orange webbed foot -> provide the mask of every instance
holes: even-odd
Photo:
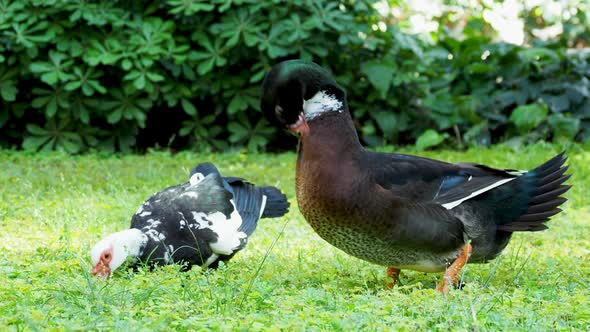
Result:
[[[470,243],[464,245],[460,254],[450,266],[446,270],[444,274],[441,282],[437,285],[436,290],[445,295],[449,293],[450,287],[457,287],[459,284],[459,279],[461,271],[464,266],[467,262],[472,251],[472,247]]]
[[[399,269],[392,267],[388,267],[387,272],[387,277],[386,290],[391,290],[399,281],[400,269]]]

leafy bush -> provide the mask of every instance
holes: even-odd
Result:
[[[455,139],[458,144],[485,144],[514,137],[524,142],[544,138],[584,139],[590,135],[589,67],[587,55],[567,53],[561,45],[527,48],[504,44],[494,44],[479,35],[460,41],[441,31],[438,43],[433,46],[386,23],[392,18],[381,16],[372,6],[372,1],[299,0],[286,2],[245,0],[183,1],[112,1],[0,0],[0,144],[28,149],[59,149],[74,153],[95,149],[127,151],[156,145],[187,148],[226,150],[237,146],[253,150],[280,145],[281,135],[263,119],[258,109],[258,87],[265,73],[274,63],[289,58],[303,58],[313,60],[331,69],[348,92],[355,120],[364,141],[369,145],[414,143],[418,137],[422,149]]]
[[[460,41],[447,37],[441,41],[438,47],[428,49],[422,53],[413,53],[418,59],[414,78],[398,87],[394,83],[387,103],[391,107],[405,103],[415,110],[409,114],[403,113],[399,114],[405,127],[399,125],[399,120],[394,124],[380,125],[381,129],[389,127],[396,128],[399,132],[392,131],[391,137],[394,141],[406,129],[412,131],[413,137],[429,128],[435,128],[439,131],[448,132],[457,139],[458,144],[487,144],[512,137],[511,143],[531,142],[541,139],[586,140],[590,134],[590,118],[589,79],[590,69],[588,53],[568,53],[565,49],[544,47],[527,48],[503,43],[489,44],[479,38],[470,38]],[[408,88],[415,88],[407,100]],[[375,121],[378,125],[381,118],[377,117]],[[374,92],[376,102],[380,97]]]

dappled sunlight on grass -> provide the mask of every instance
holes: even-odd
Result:
[[[206,154],[153,152],[143,156],[68,156],[60,154],[37,155],[15,152],[0,152],[0,228],[0,283],[5,286],[0,292],[0,326],[16,329],[73,329],[162,330],[179,329],[264,330],[269,329],[370,330],[505,329],[585,329],[590,323],[590,310],[586,301],[590,296],[590,238],[590,204],[588,182],[590,175],[590,153],[575,145],[568,148],[572,189],[561,214],[551,220],[548,231],[516,234],[502,256],[487,264],[468,264],[463,273],[465,287],[442,298],[433,289],[441,275],[402,270],[401,284],[390,291],[384,291],[385,268],[350,257],[319,238],[307,224],[297,209],[294,188],[295,154]],[[102,235],[129,227],[131,217],[141,202],[155,191],[186,180],[191,166],[206,160],[214,162],[223,174],[243,177],[257,184],[276,185],[288,195],[292,203],[291,210],[284,218],[261,220],[246,249],[216,271],[202,271],[199,267],[183,274],[178,266],[167,266],[150,270],[141,266],[137,272],[126,269],[117,270],[112,279],[104,281],[91,277],[88,250]],[[458,152],[451,151],[419,152],[423,156],[452,161],[473,161],[499,167],[526,169],[536,166],[562,149],[556,145],[540,144],[515,152],[503,146]]]

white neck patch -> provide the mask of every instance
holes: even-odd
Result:
[[[305,120],[309,121],[327,112],[342,112],[343,103],[335,97],[337,96],[327,94],[325,91],[318,91],[313,97],[308,100],[304,100],[303,105]]]

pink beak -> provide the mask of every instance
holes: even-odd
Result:
[[[97,274],[104,279],[108,278],[110,274],[110,267],[107,265],[103,265],[101,261],[99,261],[94,267],[93,265],[92,273],[95,277]]]
[[[303,114],[300,114],[297,122],[294,124],[288,126],[289,131],[296,134],[300,136],[307,135],[309,132],[309,126],[306,121]]]

